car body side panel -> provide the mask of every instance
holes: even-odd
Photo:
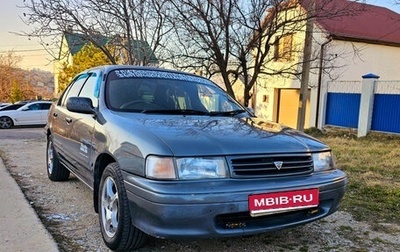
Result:
[[[89,115],[70,112],[69,111],[67,115],[69,122],[68,122],[70,130],[68,135],[64,140],[65,151],[69,153],[69,157],[75,161],[75,173],[89,185],[93,185],[93,166],[91,161],[90,163],[90,157],[93,145],[92,142],[92,137],[95,121],[93,115]]]
[[[144,160],[149,153],[161,153],[164,155],[172,156],[171,150],[164,144],[159,145],[153,144],[160,142],[157,137],[150,133],[143,132],[138,129],[125,130],[124,127],[130,128],[129,125],[106,121],[106,118],[111,115],[104,115],[100,112],[100,118],[96,124],[94,132],[92,145],[93,147],[93,154],[91,157],[91,162],[95,162],[98,156],[104,153],[112,156],[119,164],[121,169],[136,174],[140,176],[144,176]]]
[[[67,120],[67,115],[68,111],[63,106],[54,105],[50,111],[49,116],[51,119],[51,126],[50,126],[54,144],[56,150],[60,155],[62,159],[67,160],[71,164],[67,166],[72,169],[73,173],[77,171],[72,167],[76,166],[76,161],[73,157],[71,152],[69,151],[67,139],[71,133],[71,127]]]
[[[13,117],[14,123],[14,125],[22,125],[35,124],[39,124],[40,122],[37,118],[41,119],[41,111],[37,110],[38,111],[32,111],[26,110],[28,111],[17,111]]]

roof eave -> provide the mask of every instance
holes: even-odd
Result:
[[[356,42],[372,44],[388,46],[396,47],[400,47],[400,42],[383,41],[381,40],[364,38],[354,37],[346,35],[331,34],[328,36],[335,40],[345,41],[352,42]]]

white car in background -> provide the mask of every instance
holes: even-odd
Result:
[[[0,129],[8,129],[14,126],[33,125],[45,125],[47,122],[47,115],[49,110],[52,103],[51,101],[34,101],[28,103],[21,107],[15,110],[0,111]]]
[[[0,103],[0,109],[6,106],[11,105],[11,103]]]

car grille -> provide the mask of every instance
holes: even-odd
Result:
[[[237,178],[260,177],[272,177],[294,175],[300,175],[309,174],[313,172],[313,165],[312,156],[309,154],[299,154],[297,155],[278,155],[233,157],[228,157],[229,162],[232,170],[232,176]]]

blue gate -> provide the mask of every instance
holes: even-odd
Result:
[[[357,93],[341,93],[329,92],[327,95],[327,103],[326,117],[325,124],[328,125],[345,127],[356,128],[358,127],[359,109],[360,104],[361,94]]]
[[[375,94],[374,97],[373,113],[372,115],[371,130],[381,131],[386,132],[400,133],[400,94]]]

